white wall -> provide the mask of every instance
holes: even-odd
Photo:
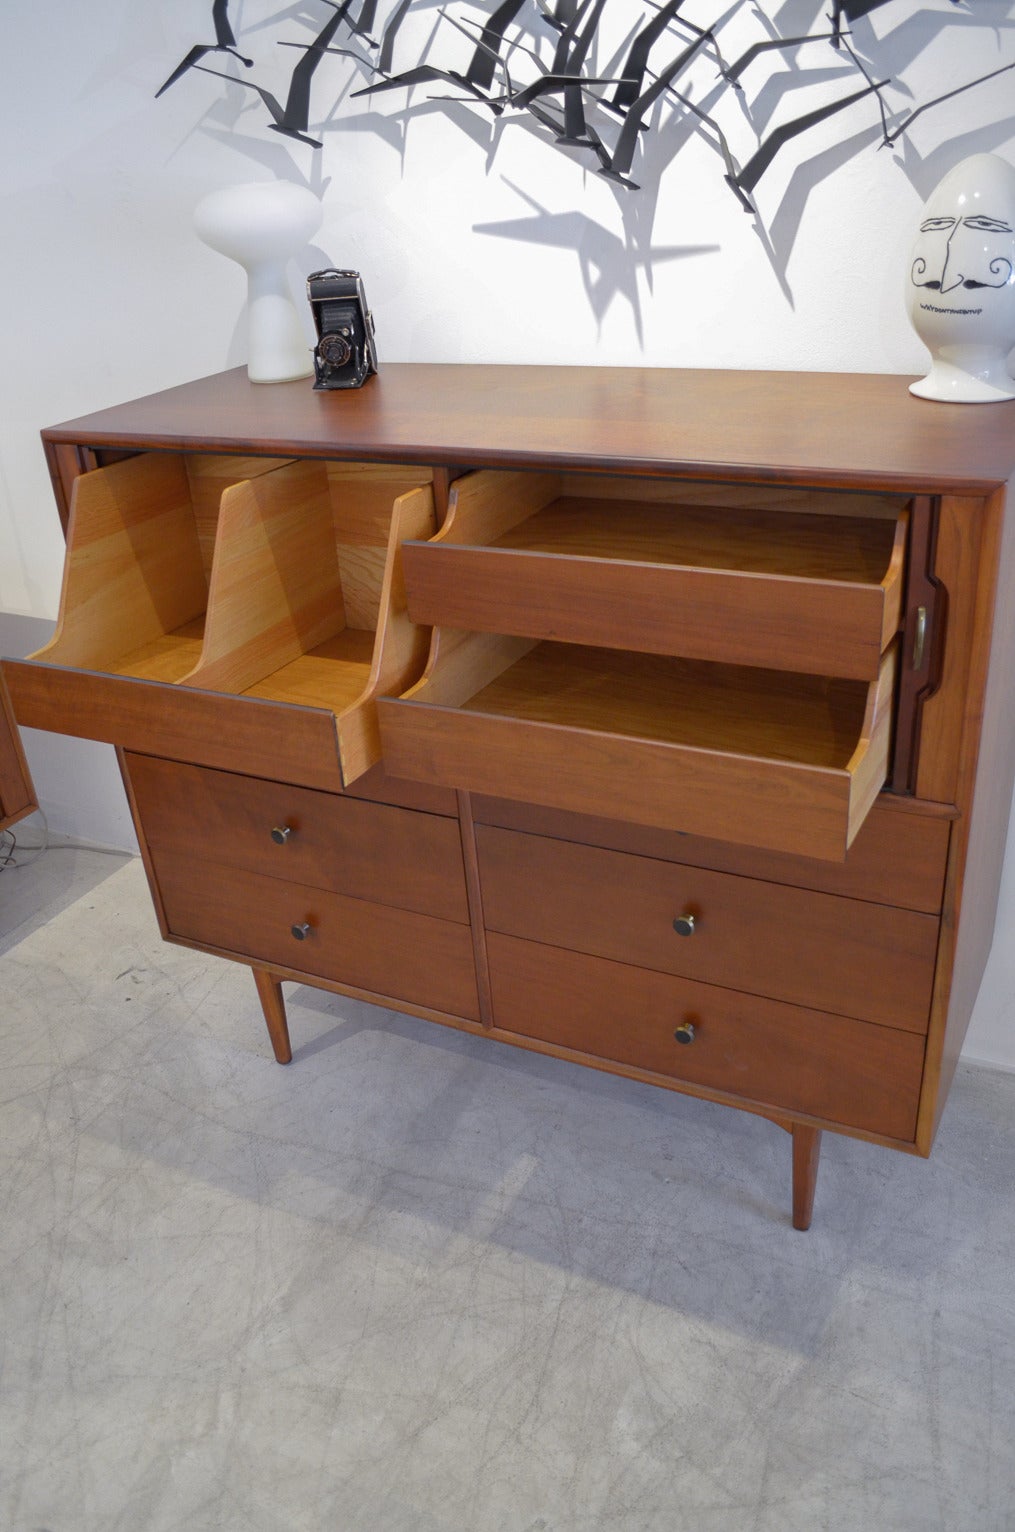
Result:
[[[249,93],[193,73],[155,102],[154,91],[195,40],[209,40],[210,0],[141,6],[131,0],[5,7],[5,86],[0,101],[0,293],[0,612],[51,619],[58,600],[62,547],[37,433],[48,424],[242,361],[242,275],[196,240],[189,221],[195,201],[214,186],[275,176],[306,182],[324,195],[325,223],[301,270],[330,261],[364,272],[383,360],[481,360],[918,372],[925,356],[903,313],[902,282],[920,205],[940,176],[967,153],[991,148],[1015,160],[1010,73],[923,115],[904,145],[878,151],[873,109],[866,102],[785,151],[759,188],[762,231],[724,187],[714,152],[695,134],[667,164],[664,139],[651,140],[642,193],[618,190],[522,124],[490,125],[458,108],[428,108],[406,125],[403,97],[391,96],[374,112],[362,101],[313,99],[327,120],[323,152],[291,144],[266,129],[264,111]],[[925,7],[895,0],[855,30],[863,47],[877,34],[879,61],[925,100],[1015,59],[1012,4],[987,0],[972,14],[941,0]],[[61,831],[102,840],[129,835],[107,751],[50,769],[48,752],[63,748],[41,736],[30,741],[34,764]],[[1008,957],[1015,901],[1015,851],[1008,859],[995,952],[975,1018],[969,1049],[1015,1068],[1015,957]],[[269,0],[233,0],[242,47],[257,57],[256,78],[283,91],[293,56],[276,41],[306,39],[299,17],[324,18],[326,7],[309,0],[281,24],[266,25],[282,8]],[[792,0],[800,31],[820,27],[822,4]],[[63,771],[72,770],[88,791],[65,793]],[[760,101],[764,74],[747,80]],[[794,111],[818,100],[800,93]]]

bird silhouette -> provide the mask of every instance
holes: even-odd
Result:
[[[217,75],[257,92],[273,121],[268,125],[272,130],[316,148],[322,147],[321,141],[309,135],[310,95],[313,76],[339,27],[346,19],[348,0],[343,0],[321,30],[313,42],[303,45],[304,55],[296,65],[292,73],[284,107],[271,92],[252,81],[240,80],[199,63],[194,66],[203,72]]]
[[[251,67],[254,61],[238,53],[236,39],[228,15],[229,0],[213,0],[212,16],[216,37],[215,44],[194,45],[156,93],[156,99],[184,74],[197,65],[209,53],[227,52],[231,54],[247,67]]]

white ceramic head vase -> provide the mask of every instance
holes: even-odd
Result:
[[[1015,384],[1007,365],[1008,354],[1015,346],[1015,168],[995,154],[979,154],[966,159],[942,180],[926,203],[910,262],[906,296],[912,324],[932,354],[933,364],[926,378],[911,385],[911,392],[923,398],[964,403],[992,402],[1015,398]]]

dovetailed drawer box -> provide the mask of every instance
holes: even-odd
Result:
[[[764,1115],[792,1134],[793,1225],[810,1224],[822,1129],[929,1154],[991,945],[1015,771],[1015,513],[1010,508],[1015,456],[1010,406],[926,405],[898,378],[614,369],[387,365],[362,390],[322,393],[292,384],[251,386],[241,369],[59,426],[43,435],[68,545],[56,636],[36,658],[2,662],[16,723],[116,744],[163,935],[251,966],[276,1059],[292,1058],[281,982],[292,979],[378,1002],[470,1032]],[[5,764],[0,728],[0,809],[28,801]]]

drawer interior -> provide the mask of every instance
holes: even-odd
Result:
[[[446,523],[431,541],[407,543],[404,553],[409,617],[436,630],[426,674],[402,699],[380,704],[383,747],[391,769],[441,785],[789,853],[841,861],[888,774],[911,504],[905,497],[779,487],[689,484],[643,479],[483,470],[456,481]]]
[[[426,640],[407,619],[398,564],[402,538],[430,536],[435,528],[430,470],[323,462],[216,458],[149,452],[82,476],[75,482],[59,618],[54,639],[33,658],[60,667],[326,710],[336,715],[344,779],[352,780],[379,758],[376,722],[369,709],[377,691],[403,689],[423,670]]]
[[[900,625],[909,518],[907,501],[899,497],[786,490],[777,495],[756,487],[723,486],[721,496],[709,488],[610,478],[583,483],[580,477],[486,471],[467,476],[454,487],[447,523],[430,543],[405,550],[410,612],[415,621],[746,664],[869,679]]]
[[[886,777],[890,739],[896,646],[885,655],[876,681],[868,683],[608,650],[441,629],[435,638],[427,674],[403,699],[383,699],[379,705],[384,754],[391,771],[439,784],[747,844],[841,861]]]
[[[679,490],[671,485],[666,499],[641,497],[638,481],[616,480],[610,486],[612,494],[585,495],[581,481],[563,475],[553,498],[533,512],[525,509],[518,523],[492,537],[487,546],[540,553],[727,569],[818,579],[874,584],[895,580],[902,504],[883,497],[839,497],[811,493],[773,505],[736,502],[755,499],[726,486],[726,505],[682,501]],[[485,541],[477,517],[461,518],[447,542]]]
[[[845,769],[856,752],[868,706],[870,687],[860,682],[753,668],[547,642],[539,643],[461,703],[465,711],[564,725],[584,730],[655,740],[669,744]]]

